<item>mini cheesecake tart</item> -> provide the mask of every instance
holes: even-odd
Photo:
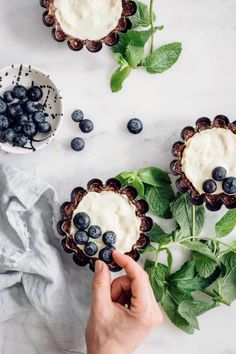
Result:
[[[46,9],[43,15],[43,22],[48,27],[53,26],[52,34],[54,39],[60,42],[67,40],[70,49],[75,50],[81,50],[85,44],[88,50],[92,52],[98,52],[102,47],[103,43],[109,46],[115,45],[118,41],[118,32],[124,32],[131,27],[131,23],[128,18],[136,12],[137,7],[134,1],[128,0],[40,0],[40,5]]]
[[[234,179],[236,178],[236,121],[230,123],[228,118],[222,115],[217,115],[213,121],[208,118],[204,117],[197,120],[194,127],[190,126],[184,128],[181,133],[182,140],[175,143],[172,148],[172,153],[177,159],[173,160],[170,165],[171,171],[175,176],[180,176],[176,182],[177,189],[181,192],[188,192],[190,202],[195,205],[200,205],[205,202],[208,209],[214,211],[219,210],[223,204],[228,208],[236,208],[236,193],[226,193],[222,187],[224,181],[215,179],[212,177],[214,169],[220,166],[227,172],[227,176]],[[210,193],[204,192],[204,182],[209,180],[214,184],[214,191]]]
[[[140,258],[140,251],[144,250],[150,243],[149,237],[146,233],[151,230],[153,223],[151,218],[145,215],[149,208],[147,202],[141,199],[137,199],[138,194],[136,190],[130,186],[122,188],[120,182],[116,179],[112,178],[107,181],[105,185],[98,179],[94,179],[89,182],[86,189],[79,187],[75,188],[71,195],[71,201],[64,203],[61,207],[61,219],[58,223],[58,232],[64,237],[61,243],[65,251],[69,253],[73,253],[73,261],[80,266],[89,265],[91,270],[94,270],[95,261],[99,258],[99,252],[106,247],[103,241],[103,236],[92,240],[97,246],[97,253],[93,256],[88,256],[84,250],[86,246],[75,243],[75,234],[78,231],[73,221],[75,216],[79,213],[86,213],[90,219],[90,225],[99,225],[103,235],[107,232],[112,230],[116,235],[116,242],[113,247],[120,252],[128,255],[136,261]],[[120,267],[111,260],[108,264],[110,271],[119,271]]]

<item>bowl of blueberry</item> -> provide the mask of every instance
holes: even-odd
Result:
[[[146,201],[138,198],[138,194],[136,189],[130,186],[122,187],[120,182],[116,178],[111,178],[104,184],[100,179],[94,179],[88,182],[86,189],[79,187],[75,188],[71,194],[71,200],[62,204],[61,209],[61,218],[58,222],[58,232],[63,238],[61,242],[63,248],[65,252],[73,254],[73,259],[76,264],[80,266],[84,266],[89,265],[90,269],[94,271],[94,266],[97,259],[104,261],[112,272],[119,271],[120,267],[113,261],[112,254],[114,248],[120,252],[128,255],[137,261],[141,253],[150,243],[148,233],[151,229],[153,224],[152,219],[145,214],[148,212],[149,207]]]
[[[61,95],[59,90],[49,76],[39,69],[29,65],[22,65],[13,65],[0,69],[0,149],[8,152],[20,154],[34,152],[46,146],[51,142],[59,128],[62,121],[63,113],[63,104]]]

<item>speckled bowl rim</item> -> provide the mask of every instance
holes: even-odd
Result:
[[[104,43],[108,46],[112,46],[116,44],[119,40],[119,36],[118,32],[125,32],[132,27],[132,23],[129,19],[129,17],[134,15],[137,11],[137,7],[136,3],[132,0],[122,0],[122,6],[123,10],[117,26],[104,37],[98,40],[93,40],[76,38],[64,32],[60,24],[57,20],[55,14],[54,0],[39,0],[41,6],[47,10],[42,14],[43,23],[48,27],[53,27],[52,31],[52,35],[55,40],[59,42],[64,42],[66,39],[70,49],[77,51],[81,50],[85,45],[89,52],[95,53],[101,50]]]
[[[58,87],[54,80],[51,76],[41,69],[36,66],[29,64],[14,64],[6,66],[0,68],[0,72],[2,71],[13,70],[12,66],[16,67],[17,68],[22,66],[24,68],[29,68],[30,66],[31,71],[37,72],[46,77],[51,81],[55,88],[57,95],[61,97],[59,101],[59,108],[61,116],[57,119],[57,126],[53,134],[49,135],[48,139],[46,139],[44,143],[40,144],[35,150],[35,151],[27,149],[23,149],[23,148],[18,150],[8,144],[5,144],[1,143],[0,146],[0,151],[3,151],[8,153],[15,154],[19,155],[24,154],[34,153],[44,148],[52,142],[61,127],[63,121],[62,118],[64,114],[64,104],[63,99],[61,96],[61,91]],[[4,89],[4,87],[1,88]]]
[[[213,194],[204,193],[200,194],[194,187],[191,182],[186,176],[182,169],[182,159],[184,150],[186,146],[186,142],[193,136],[198,133],[202,131],[214,128],[220,128],[227,129],[231,130],[236,135],[236,121],[230,122],[226,116],[222,115],[217,115],[213,121],[206,117],[199,118],[195,123],[195,127],[189,126],[182,129],[181,136],[182,140],[178,141],[172,145],[172,152],[173,156],[178,159],[173,160],[170,165],[170,170],[174,176],[180,176],[176,181],[176,186],[179,192],[186,193],[187,191],[189,200],[193,205],[200,205],[205,203],[206,207],[211,211],[216,211],[220,209],[224,204],[227,209],[232,209],[236,208],[236,194],[230,195],[225,193]]]
[[[117,193],[121,195],[126,195],[129,200],[136,209],[136,215],[141,218],[140,235],[130,251],[125,253],[136,261],[140,258],[140,251],[144,250],[150,243],[150,238],[146,233],[150,231],[153,225],[152,219],[146,215],[149,209],[148,203],[142,199],[138,199],[138,193],[136,189],[130,186],[122,187],[120,182],[114,178],[109,178],[104,185],[100,179],[93,179],[88,182],[87,189],[80,187],[74,189],[71,194],[71,200],[62,204],[60,210],[61,214],[61,218],[58,222],[57,227],[59,233],[63,238],[61,243],[65,252],[69,253],[73,253],[73,259],[76,264],[80,266],[84,266],[89,265],[90,269],[94,271],[95,263],[98,257],[88,257],[83,250],[77,247],[70,232],[71,232],[72,214],[85,195],[89,192],[95,192],[99,193],[103,191],[109,191]],[[122,270],[119,266],[112,261],[112,262],[108,264],[109,270],[115,272]]]

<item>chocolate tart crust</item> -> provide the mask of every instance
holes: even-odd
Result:
[[[95,192],[99,193],[103,191],[112,191],[126,196],[136,209],[136,215],[141,218],[140,235],[136,243],[132,247],[130,251],[126,253],[128,255],[136,261],[138,260],[140,256],[139,252],[145,249],[150,244],[150,240],[146,233],[150,231],[153,225],[153,222],[151,218],[145,215],[148,211],[149,207],[146,201],[142,199],[137,199],[138,194],[135,188],[129,186],[122,189],[121,184],[116,178],[111,178],[104,185],[100,179],[94,179],[90,180],[87,185],[87,189],[80,187],[74,189],[71,194],[71,201],[63,203],[60,208],[61,218],[57,225],[58,232],[63,238],[61,244],[65,252],[69,253],[73,253],[73,259],[76,264],[80,266],[84,266],[89,265],[90,269],[94,271],[94,268],[97,257],[89,257],[76,245],[70,232],[71,228],[72,218],[73,213],[76,208],[85,195],[89,192]],[[111,271],[116,272],[122,269],[112,261],[108,266]]]
[[[110,47],[118,43],[119,37],[118,32],[125,32],[130,29],[132,25],[128,17],[134,15],[137,9],[137,6],[135,2],[131,0],[122,0],[122,6],[123,10],[119,21],[116,27],[108,34],[103,38],[99,40],[91,40],[87,39],[83,40],[72,36],[64,32],[60,24],[57,20],[55,15],[56,9],[54,4],[54,0],[40,0],[40,5],[46,9],[42,16],[43,23],[48,27],[53,27],[52,31],[52,35],[55,40],[59,42],[67,41],[69,48],[75,51],[79,51],[85,46],[89,51],[94,53],[99,51],[102,49],[103,43]]]
[[[213,121],[206,117],[199,118],[195,123],[195,127],[189,126],[186,127],[182,130],[181,135],[182,140],[179,141],[173,144],[172,149],[172,153],[175,158],[170,165],[170,170],[174,176],[180,176],[176,181],[176,186],[179,192],[188,192],[189,201],[194,205],[200,205],[205,202],[207,208],[212,211],[216,211],[220,209],[223,204],[226,208],[231,209],[236,208],[236,194],[231,195],[225,194],[227,193],[211,194],[203,193],[201,194],[195,189],[190,180],[189,181],[182,169],[182,163],[181,163],[184,150],[186,146],[185,143],[194,135],[204,130],[215,128],[220,128],[227,129],[231,130],[236,135],[236,121],[231,123],[227,117],[223,115],[217,115]]]

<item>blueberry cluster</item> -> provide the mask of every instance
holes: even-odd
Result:
[[[43,106],[39,102],[43,95],[42,89],[37,86],[32,86],[28,89],[21,85],[15,85],[12,90],[5,91],[2,98],[0,98],[0,122],[1,142],[13,144],[15,146],[23,147],[27,144],[28,140],[32,140],[37,133],[49,133],[51,130],[51,125],[45,121],[45,115],[43,111]]]
[[[82,132],[85,133],[89,133],[94,129],[94,125],[92,121],[88,119],[84,119],[84,114],[81,110],[77,109],[72,113],[71,117],[74,122],[79,123],[79,127]],[[71,142],[71,146],[73,150],[77,151],[81,151],[83,150],[85,146],[85,142],[83,138],[79,137],[75,137]]]
[[[236,178],[234,177],[227,177],[227,172],[225,168],[220,166],[217,167],[212,170],[212,179],[209,179],[203,182],[203,189],[206,193],[210,194],[214,193],[217,189],[217,185],[215,181],[220,182],[222,182],[222,187],[223,191],[227,194],[235,194],[236,192]]]
[[[117,239],[116,234],[112,231],[108,231],[103,234],[100,227],[96,225],[90,225],[90,218],[88,214],[83,212],[79,212],[74,216],[73,221],[74,224],[78,230],[74,236],[74,240],[76,244],[80,245],[84,245],[84,252],[87,256],[91,257],[95,255],[98,251],[98,247],[96,243],[90,240],[90,238],[95,239],[102,237],[103,242],[106,247],[102,248],[99,252],[99,258],[106,263],[110,263],[112,260],[112,252],[114,249],[114,245]]]

